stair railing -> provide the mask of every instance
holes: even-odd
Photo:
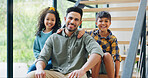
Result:
[[[140,3],[139,10],[138,8],[138,13],[136,19],[135,25],[132,36],[128,52],[125,62],[122,75],[121,74],[121,78],[132,78],[133,70],[135,62],[136,56],[137,50],[138,52],[139,39],[141,36],[140,42],[141,40],[140,51],[140,61],[139,65],[140,75],[141,78],[146,78],[146,12],[147,0],[141,0]]]

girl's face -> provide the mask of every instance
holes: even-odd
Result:
[[[97,22],[96,23],[97,27],[98,25],[99,30],[104,31],[108,31],[106,30],[110,27],[111,23],[109,19],[107,18],[98,18]]]
[[[51,30],[52,28],[53,27],[54,27],[56,22],[56,18],[54,14],[50,13],[47,13],[45,17],[44,22],[46,29],[47,30]]]

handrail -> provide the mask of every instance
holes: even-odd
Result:
[[[145,20],[143,19],[146,18],[145,14],[146,12],[147,0],[141,0],[140,5],[137,16],[134,29],[133,32],[133,33],[130,44],[126,60],[125,61],[125,62],[122,75],[121,74],[121,78],[132,78],[132,75],[135,61],[137,49],[138,49],[140,35],[141,35],[143,24]]]
[[[83,0],[74,1],[76,0],[68,0],[68,1],[76,3],[75,4],[75,6],[81,5],[91,8],[95,8],[95,7],[83,4],[79,4],[81,3],[79,2]],[[89,0],[85,0],[83,1],[87,1]],[[78,4],[77,5],[77,3],[78,3]]]
[[[141,65],[140,70],[140,72],[141,78],[146,78],[146,18],[145,18],[144,18],[142,31],[141,34],[141,47],[140,54],[144,57],[139,58],[142,60],[138,63],[142,62],[140,63],[143,63],[138,65]],[[145,13],[145,17],[146,17],[146,11]]]

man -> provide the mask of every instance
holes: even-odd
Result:
[[[26,76],[28,77],[45,78],[45,77],[52,78],[87,78],[86,76],[86,72],[91,68],[96,65],[100,60],[101,62],[101,58],[103,55],[103,53],[100,46],[97,43],[92,37],[86,34],[83,35],[82,38],[78,39],[77,36],[79,31],[77,30],[78,28],[78,26],[80,26],[82,22],[82,17],[83,13],[82,9],[81,9],[77,7],[69,7],[67,11],[66,17],[64,17],[64,19],[66,23],[66,27],[62,33],[60,34],[54,34],[49,37],[46,42],[43,49],[42,50],[37,61],[36,62],[36,66],[37,70],[30,73]],[[52,57],[53,70],[44,70],[45,67],[50,57],[51,59]],[[91,55],[87,61],[88,55],[89,53]]]

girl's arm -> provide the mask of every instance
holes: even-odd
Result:
[[[77,38],[81,38],[84,34],[85,33],[85,29],[81,29],[78,34]],[[60,34],[64,29],[65,28],[61,28],[57,30],[57,34]]]
[[[33,52],[36,59],[37,59],[39,55],[41,50],[39,44],[39,42],[36,36],[36,39],[34,41],[33,48]]]

